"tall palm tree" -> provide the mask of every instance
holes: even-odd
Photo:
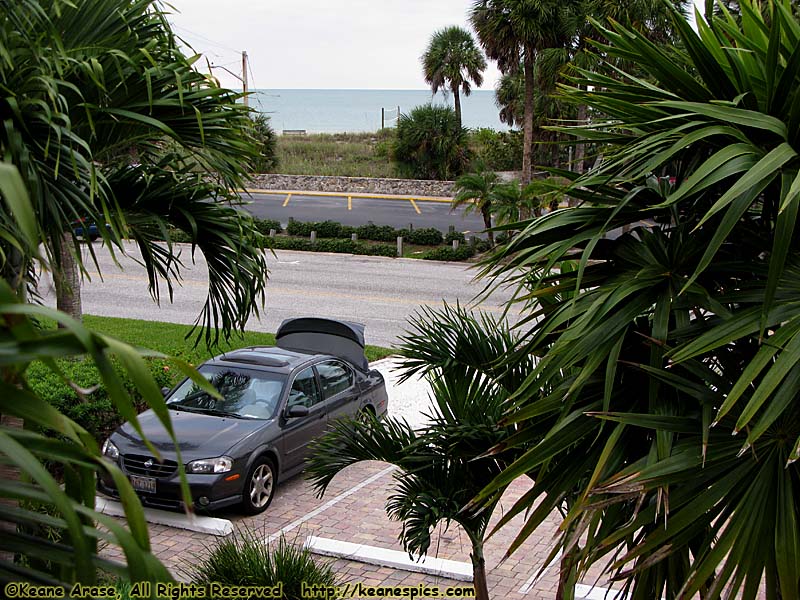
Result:
[[[497,181],[497,175],[491,171],[483,171],[476,173],[472,173],[461,176],[455,183],[456,195],[451,204],[451,211],[460,206],[466,206],[466,212],[476,211],[481,214],[490,244],[494,247],[494,233],[491,228],[493,208],[492,204],[494,187]]]
[[[517,284],[527,312],[525,342],[520,351],[536,358],[536,367],[513,397],[521,440],[540,440],[482,493],[487,498],[523,472],[535,480],[538,490],[512,508],[508,515],[530,512],[523,537],[536,530],[543,516],[571,498],[556,546],[577,552],[575,565],[580,574],[600,564],[636,598],[757,598],[763,584],[768,598],[800,598],[800,505],[797,500],[800,489],[800,306],[797,302],[799,277],[800,151],[797,107],[800,103],[800,64],[797,60],[800,25],[787,2],[741,0],[740,18],[723,14],[693,30],[676,9],[671,19],[680,36],[681,53],[658,46],[640,32],[615,23],[598,31],[606,40],[608,67],[617,68],[614,79],[601,71],[582,71],[565,93],[608,118],[582,128],[587,138],[605,142],[604,162],[582,176],[564,172],[572,181],[567,193],[590,204],[556,212],[524,225],[523,231],[484,265],[496,284]],[[619,69],[619,63],[636,58],[636,73]],[[629,228],[631,233],[607,240],[608,231]]]
[[[530,182],[532,174],[532,159],[534,107],[535,90],[538,86],[541,93],[546,87],[541,76],[537,77],[535,68],[537,56],[546,49],[565,47],[569,40],[571,17],[577,9],[578,0],[476,0],[471,9],[470,20],[488,57],[497,61],[501,72],[516,72],[521,66],[524,78],[523,144],[522,184],[526,185]]]
[[[483,546],[489,520],[501,494],[490,501],[485,509],[466,507],[481,488],[499,473],[511,456],[501,452],[491,456],[483,454],[491,447],[507,439],[512,430],[499,425],[509,393],[521,383],[532,364],[522,361],[515,370],[497,369],[497,360],[517,347],[518,339],[503,323],[487,316],[474,317],[461,308],[446,306],[440,310],[425,309],[411,320],[411,330],[404,338],[400,350],[405,358],[402,378],[418,375],[426,376],[431,385],[435,409],[422,429],[414,430],[405,422],[389,418],[382,421],[361,422],[353,420],[339,421],[315,445],[305,471],[321,496],[337,473],[348,466],[364,460],[384,461],[397,466],[396,484],[387,502],[387,514],[403,524],[400,539],[406,552],[423,555],[428,551],[433,530],[441,521],[460,524],[470,541],[476,599],[489,600]]]
[[[483,81],[482,73],[487,65],[483,54],[469,31],[457,26],[450,26],[434,33],[425,52],[421,57],[425,81],[429,84],[434,95],[440,90],[449,91],[453,93],[455,112],[460,126],[462,122],[462,115],[460,93],[469,96],[471,92],[471,83],[479,87]]]

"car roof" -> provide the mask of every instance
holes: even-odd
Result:
[[[271,371],[288,373],[298,367],[310,362],[315,359],[329,357],[324,355],[270,346],[252,346],[227,352],[217,356],[205,364],[232,364],[262,367]]]

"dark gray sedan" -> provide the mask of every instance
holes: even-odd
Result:
[[[185,380],[166,396],[195,508],[207,511],[237,504],[248,514],[260,513],[270,504],[277,484],[302,470],[310,442],[325,431],[329,422],[339,417],[365,415],[384,416],[388,402],[384,379],[378,371],[370,370],[364,354],[363,325],[321,318],[301,318],[284,321],[276,336],[277,347],[250,347],[222,354],[203,364],[198,370],[222,393],[221,401],[200,390],[190,379]],[[165,508],[182,507],[176,451],[173,442],[152,410],[138,416],[146,437],[161,452],[161,462],[152,456],[130,423],[121,425],[104,444],[103,455],[118,463],[145,504]],[[105,476],[97,483],[101,492],[117,496],[111,477]]]

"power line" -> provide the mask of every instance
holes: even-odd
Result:
[[[173,24],[173,27],[176,29],[181,30],[192,36],[197,38],[207,43],[220,48],[233,52],[239,53],[240,51],[225,45],[217,42],[207,37],[187,29],[187,28]]]

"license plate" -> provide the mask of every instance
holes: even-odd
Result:
[[[156,493],[156,479],[154,478],[137,476],[130,475],[130,479],[132,486],[135,490],[145,492],[152,493]]]

